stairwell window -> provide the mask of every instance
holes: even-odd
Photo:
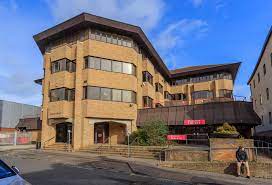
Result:
[[[161,92],[159,93],[163,94],[163,86],[159,83],[155,83],[155,91],[157,92]]]
[[[147,96],[143,96],[143,104],[144,108],[153,108],[153,99]]]
[[[62,88],[57,88],[59,89],[54,89],[50,90],[50,101],[52,102],[65,100],[70,101],[74,101],[75,97],[75,93],[74,89]]]
[[[149,82],[152,86],[153,84],[153,76],[147,71],[143,71],[143,82]]]

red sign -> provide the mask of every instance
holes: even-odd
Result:
[[[187,135],[167,135],[167,140],[186,140],[187,139]]]
[[[184,120],[184,125],[205,125],[205,120],[203,119],[199,120]]]

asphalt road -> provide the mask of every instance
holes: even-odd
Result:
[[[138,164],[131,164],[121,160],[111,159],[104,157],[97,156],[91,157],[83,157],[59,154],[60,153],[51,153],[39,151],[31,151],[13,151],[2,153],[0,153],[0,158],[10,165],[14,165],[20,169],[21,176],[33,185],[85,185],[89,184],[100,185],[109,185],[116,184],[121,185],[126,184],[134,185],[138,184],[151,185],[174,185],[179,184],[210,185],[225,185],[230,184],[222,179],[217,180],[207,177],[199,176],[191,174],[172,172],[146,165]]]

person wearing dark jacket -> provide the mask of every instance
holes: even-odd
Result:
[[[244,164],[246,168],[247,174],[247,178],[250,178],[250,173],[248,161],[248,156],[246,152],[244,147],[240,146],[236,152],[237,166],[237,175],[240,176],[241,169],[241,165]]]

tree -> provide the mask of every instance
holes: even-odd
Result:
[[[144,123],[144,126],[131,134],[130,139],[130,143],[133,145],[155,146],[159,146],[166,145],[167,141],[166,137],[168,132],[168,128],[164,122],[160,120],[152,120]]]

